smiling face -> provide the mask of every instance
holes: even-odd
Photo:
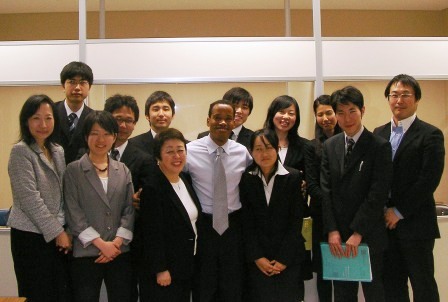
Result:
[[[88,81],[83,79],[79,75],[71,79],[67,79],[62,86],[63,86],[68,106],[74,111],[78,111],[81,107],[84,100],[88,96],[91,87]]]
[[[270,144],[266,138],[262,136],[259,136],[255,139],[252,151],[252,156],[255,162],[260,168],[264,173],[269,173],[274,166],[277,160],[277,151],[275,147]]]
[[[250,109],[248,103],[243,100],[242,100],[237,103],[234,104],[235,110],[234,126],[235,128],[239,126],[244,124],[247,120],[247,119],[250,114]]]
[[[234,127],[234,111],[232,106],[225,104],[217,104],[213,106],[210,117],[207,118],[207,126],[209,127],[211,140],[212,139],[217,145],[221,146],[225,144],[229,138],[230,134]]]
[[[296,121],[297,115],[296,110],[294,105],[292,105],[288,107],[280,110],[276,113],[273,119],[273,121],[276,131],[283,133],[287,133],[294,125]]]
[[[414,89],[412,87],[403,85],[401,82],[397,82],[390,87],[389,95],[393,95],[388,97],[388,99],[393,118],[396,124],[401,120],[405,119],[413,115],[417,110],[418,105],[419,101],[416,100],[415,95]]]
[[[104,129],[96,122],[92,127],[90,132],[87,138],[87,143],[91,154],[97,156],[105,156],[111,149],[116,139],[116,135],[108,132]]]
[[[170,125],[173,118],[173,112],[170,105],[169,101],[161,100],[163,101],[158,101],[151,105],[149,109],[148,115],[146,115],[146,118],[149,122],[152,129],[157,133],[161,132],[163,130],[167,129]]]
[[[160,158],[158,162],[161,170],[167,177],[169,179],[173,176],[178,176],[182,170],[185,164],[186,160],[186,153],[185,144],[181,140],[177,139],[167,139],[163,144],[160,151]]]
[[[113,118],[117,121],[119,128],[119,132],[117,138],[117,147],[121,145],[127,141],[130,136],[131,136],[135,126],[135,115],[131,108],[126,106],[122,106],[112,112]]]
[[[42,103],[36,112],[29,118],[27,122],[30,133],[39,145],[43,145],[45,141],[52,133],[54,129],[54,121],[53,112],[51,106],[47,103]]]
[[[365,107],[360,108],[351,102],[346,103],[348,104],[337,104],[336,115],[338,123],[341,128],[348,136],[352,137],[361,129],[362,125],[362,117],[365,111]]]
[[[335,113],[330,105],[319,105],[316,109],[316,121],[319,126],[319,127],[323,129],[324,133],[332,133],[337,123],[337,121]]]

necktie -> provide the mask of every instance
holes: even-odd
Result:
[[[213,200],[213,227],[217,233],[221,235],[225,232],[229,225],[228,220],[228,213],[227,190],[227,185],[225,172],[221,157],[224,150],[221,146],[216,150],[217,155],[214,164],[214,177],[213,181],[214,185]]]
[[[351,154],[353,149],[353,144],[354,146],[355,142],[352,138],[347,137],[346,140],[347,149],[346,154],[344,160],[344,168],[345,170],[348,166]]]
[[[120,154],[118,150],[117,149],[113,149],[110,153],[111,158],[115,160],[119,161],[120,157]]]
[[[393,159],[395,155],[401,141],[403,134],[403,127],[401,126],[397,126],[399,127],[393,127],[390,139],[390,141],[392,148],[392,159]]]
[[[68,117],[68,126],[70,134],[72,134],[74,131],[76,127],[78,119],[77,115],[75,113],[71,113]]]

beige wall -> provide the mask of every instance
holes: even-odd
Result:
[[[106,38],[112,38],[211,37],[209,36],[225,37],[244,36],[248,37],[267,36],[285,36],[284,15],[283,10],[201,10],[197,11],[153,11],[131,12],[106,12]],[[322,11],[322,36],[327,37],[341,37],[372,36],[399,37],[448,36],[448,9],[441,11],[396,11],[326,10]],[[78,13],[40,13],[38,14],[0,14],[0,41],[78,39]],[[293,10],[291,14],[292,30],[292,35],[309,37],[313,35],[312,24],[312,12],[308,10]],[[98,12],[89,12],[87,22],[87,37],[93,39],[99,37]]]

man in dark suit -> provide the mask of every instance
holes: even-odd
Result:
[[[163,91],[154,91],[148,98],[145,104],[145,116],[149,123],[150,127],[149,131],[132,138],[129,141],[133,143],[137,147],[146,153],[152,156],[153,154],[153,139],[159,132],[168,128],[175,114],[175,102],[169,94]]]
[[[93,74],[91,68],[86,64],[82,62],[78,62],[74,61],[66,65],[60,73],[61,84],[64,90],[66,98],[62,101],[56,102],[56,114],[59,120],[59,126],[55,131],[56,142],[64,148],[65,156],[65,160],[67,165],[71,162],[79,158],[86,150],[86,143],[81,133],[85,117],[93,110],[84,103],[89,94],[90,89],[93,83]]]
[[[247,120],[248,116],[251,114],[253,107],[253,98],[251,94],[245,89],[240,87],[234,87],[225,93],[223,97],[224,100],[227,100],[234,104],[235,110],[234,128],[230,136],[230,138],[245,146],[249,151],[250,138],[253,133],[253,131],[244,127],[243,125]],[[209,130],[198,134],[198,139],[203,137],[209,135]]]
[[[439,301],[439,295],[437,286],[434,276],[434,267],[433,250],[436,238],[440,238],[435,208],[434,192],[438,186],[443,172],[445,155],[443,133],[437,128],[417,118],[416,113],[421,95],[421,90],[417,81],[409,75],[400,74],[394,77],[388,84],[385,90],[385,94],[392,112],[391,122],[375,129],[374,133],[390,141],[393,149],[393,177],[389,200],[385,214],[389,244],[385,254],[385,267],[384,278],[386,301],[410,301],[408,289],[408,278],[411,283],[415,302],[428,301],[426,302]]]
[[[337,257],[357,257],[359,243],[365,243],[369,246],[372,275],[372,282],[362,282],[363,290],[366,301],[384,301],[384,291],[382,279],[383,262],[383,254],[386,244],[386,231],[383,218],[383,210],[387,200],[392,174],[391,148],[389,143],[385,140],[372,134],[362,124],[362,118],[365,111],[363,96],[358,89],[350,86],[334,92],[331,96],[331,103],[336,114],[339,125],[344,132],[329,138],[323,146],[321,173],[321,186],[323,193],[323,213],[324,231],[328,236],[331,253]],[[358,282],[348,281],[334,281],[334,294],[335,302],[343,302],[358,301]],[[345,249],[341,244],[345,242]]]
[[[122,162],[127,166],[131,173],[134,190],[133,203],[136,210],[134,233],[134,237],[131,243],[131,254],[134,271],[132,301],[138,301],[138,289],[137,285],[139,282],[143,257],[142,253],[143,245],[141,237],[141,222],[139,218],[139,211],[140,193],[143,186],[148,183],[151,171],[150,166],[152,162],[152,157],[141,150],[128,140],[134,129],[135,125],[139,118],[139,109],[136,101],[132,96],[120,95],[118,94],[110,97],[106,100],[104,110],[110,112],[118,123],[119,130],[114,149],[110,154],[115,159]]]

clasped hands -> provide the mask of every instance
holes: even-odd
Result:
[[[358,253],[358,247],[362,239],[362,235],[356,232],[352,234],[346,242],[345,250],[342,246],[340,234],[338,231],[333,231],[328,233],[328,241],[332,255],[339,258],[343,257],[349,257],[351,256],[356,257]]]
[[[259,269],[262,273],[269,277],[275,275],[280,274],[283,270],[287,269],[285,265],[275,260],[268,260],[267,258],[263,257],[256,260],[255,259],[255,263]]]
[[[91,242],[100,250],[99,256],[95,261],[95,263],[107,263],[114,260],[115,258],[121,254],[121,250],[120,248],[123,243],[123,239],[120,237],[114,237],[116,238],[112,241],[105,241],[101,238],[97,238]]]

